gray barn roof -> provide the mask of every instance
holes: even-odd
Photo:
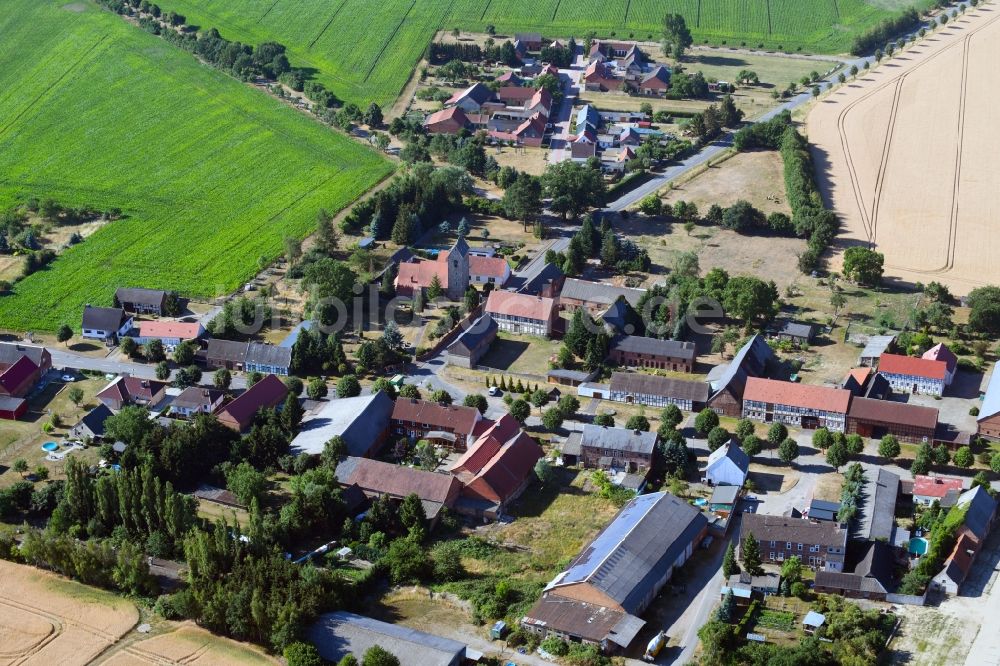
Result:
[[[610,388],[611,392],[621,392],[644,395],[649,395],[688,400],[699,403],[705,402],[709,394],[709,385],[703,381],[691,380],[683,380],[670,377],[664,377],[639,373],[632,373],[614,372],[611,377]]]
[[[323,614],[307,631],[307,637],[314,644],[324,659],[335,662],[352,653],[360,660],[365,651],[376,644],[398,657],[401,666],[445,666],[459,663],[466,655],[466,644],[399,625],[382,622],[369,617],[343,611]]]
[[[447,348],[448,353],[464,356],[469,356],[486,339],[492,340],[496,337],[498,326],[491,315],[487,313],[483,315],[464,331]]]
[[[621,287],[571,278],[566,278],[561,294],[561,298],[572,299],[601,305],[610,306],[619,296],[623,296],[635,308],[646,290]]]
[[[900,480],[899,476],[885,469],[879,469],[873,480],[869,481],[865,492],[866,498],[861,509],[862,515],[860,523],[859,535],[866,539],[884,539],[891,542],[891,536],[895,526],[895,507],[899,490]]]
[[[25,345],[18,343],[0,343],[0,364],[12,365],[19,360],[22,356],[26,356],[37,366],[41,367],[45,351],[44,347],[29,345]]]
[[[633,615],[641,611],[640,606],[652,590],[707,525],[707,519],[689,504],[666,492],[638,496],[628,503],[551,585],[548,589],[574,583],[587,583],[602,591]]]
[[[285,368],[290,367],[292,351],[291,348],[252,342],[248,345],[246,356],[246,364],[267,365]]]
[[[878,335],[874,336],[870,336],[864,348],[859,356],[862,358],[877,358],[889,348],[894,342],[897,336],[893,335]]]
[[[581,442],[582,446],[599,448],[648,455],[652,455],[657,438],[657,433],[631,430],[627,429],[588,424],[583,427]]]
[[[162,290],[149,289],[143,288],[118,288],[115,293],[115,297],[118,303],[123,304],[128,303],[149,305],[158,307],[162,305],[167,293]]]
[[[977,420],[979,421],[995,415],[1000,412],[1000,372],[995,364],[985,393]]]
[[[964,524],[981,542],[988,533],[990,524],[996,512],[997,502],[982,486],[977,487],[964,492],[958,500],[957,504],[961,506],[967,505]]]
[[[693,361],[696,356],[696,345],[692,342],[669,340],[663,340],[647,337],[630,335],[622,337],[613,343],[613,349],[621,352],[645,354],[664,357],[679,358]]]
[[[744,452],[740,446],[731,441],[718,448],[709,455],[706,465],[706,472],[712,468],[717,462],[725,458],[731,460],[745,475],[748,471],[750,460],[748,455]]]
[[[560,280],[564,277],[564,273],[558,265],[551,263],[536,263],[528,270],[516,272],[507,284],[507,288],[523,293],[538,295],[546,284]]]
[[[299,434],[292,440],[291,449],[293,454],[305,453],[313,455],[322,453],[325,443],[335,436],[341,436],[346,441],[349,456],[365,456],[381,433],[388,427],[394,404],[393,400],[382,390],[374,395],[362,396],[330,400],[317,415],[303,421]]]
[[[116,331],[121,328],[128,317],[122,308],[95,307],[87,305],[84,310],[82,320],[82,327],[86,329],[108,331]]]
[[[111,410],[103,404],[100,404],[85,415],[80,421],[78,425],[83,425],[89,430],[93,437],[103,437],[104,433],[104,423],[108,417],[112,416]]]
[[[735,394],[741,397],[746,383],[747,376],[762,376],[768,364],[774,357],[773,351],[761,335],[754,335],[736,354],[730,363],[714,380],[710,377],[712,384],[713,396],[728,388],[732,388]]]

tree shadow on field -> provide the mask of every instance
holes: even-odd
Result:
[[[749,63],[744,59],[737,57],[733,57],[709,55],[698,55],[695,59],[699,64],[724,67],[726,66],[735,67],[747,66]]]

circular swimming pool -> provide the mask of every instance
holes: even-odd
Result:
[[[41,447],[42,449],[49,452],[56,451],[60,446],[54,441],[50,441],[45,443]]]

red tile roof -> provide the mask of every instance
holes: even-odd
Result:
[[[12,393],[18,390],[25,381],[40,368],[27,356],[20,357],[16,362],[1,372],[0,373],[0,385],[6,393]]]
[[[398,497],[404,497],[410,494],[415,494],[422,500],[447,504],[454,495],[454,489],[458,482],[452,475],[425,471],[364,458],[356,458],[354,467],[347,479],[342,482],[348,484],[355,484],[369,493],[387,494]]]
[[[237,424],[241,430],[249,426],[258,411],[263,408],[275,407],[286,399],[288,391],[284,383],[275,375],[269,374],[224,407],[219,413],[219,419],[223,421]]]
[[[851,392],[844,389],[788,382],[752,377],[747,377],[743,398],[749,400],[846,414],[851,398]]]
[[[872,369],[866,366],[867,367],[860,367],[850,370],[845,380],[845,384],[849,378],[853,378],[859,387],[863,387],[867,381]]]
[[[416,399],[398,398],[395,403],[391,418],[394,420],[427,425],[431,427],[447,427],[453,431],[467,436],[473,432],[476,422],[481,418],[478,410],[474,408],[454,405],[445,405]]]
[[[534,465],[544,454],[537,442],[520,429],[520,425],[509,415],[504,415],[476,441],[474,445],[457,461],[450,471],[455,474],[465,487],[465,495],[496,502],[504,502],[517,492],[533,472]]]
[[[444,121],[451,120],[461,125],[468,124],[468,119],[464,111],[459,107],[450,107],[434,113],[427,117],[423,125],[427,126]]]
[[[941,361],[945,362],[949,372],[952,372],[956,368],[958,360],[956,356],[947,346],[942,343],[938,343],[922,355],[922,359]]]
[[[528,87],[510,86],[500,88],[497,92],[497,96],[500,100],[509,105],[516,106],[522,105],[533,97],[535,92],[533,88]]]
[[[130,376],[119,376],[97,394],[97,398],[105,398],[116,399],[122,402],[139,401],[150,401],[156,395],[162,392],[168,385],[163,382]]]
[[[503,257],[485,257],[477,255],[469,255],[469,272],[473,275],[482,275],[497,278],[503,278],[507,273],[509,269],[507,262]]]
[[[162,338],[197,339],[205,332],[201,324],[196,322],[190,323],[171,321],[157,321],[149,320],[138,322],[139,337]]]
[[[954,563],[961,571],[964,576],[967,576],[971,567],[975,555],[979,548],[979,542],[967,532],[962,534],[956,542],[955,546],[947,561]],[[946,562],[945,569],[948,566]]]
[[[891,374],[926,378],[944,381],[947,373],[947,365],[944,361],[919,358],[902,355],[883,353],[880,357],[878,368],[880,372]]]
[[[405,287],[414,288],[421,287],[425,288],[430,286],[436,274],[443,288],[447,286],[448,279],[447,272],[447,266],[446,262],[419,259],[413,262],[401,263],[398,268],[398,272],[395,282],[396,288]]]
[[[945,497],[949,490],[956,490],[961,491],[963,487],[963,480],[959,478],[921,475],[917,475],[914,480],[913,491],[913,496],[922,496],[936,498],[940,499]]]
[[[551,110],[553,100],[550,92],[544,88],[539,88],[532,97],[525,105],[529,108],[534,108],[536,105],[541,104],[547,112]]]
[[[547,321],[551,319],[555,303],[554,299],[504,291],[491,291],[486,306],[487,313],[511,316],[517,316],[540,321]]]

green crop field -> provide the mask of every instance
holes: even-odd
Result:
[[[0,328],[52,330],[65,321],[77,327],[84,303],[109,304],[115,287],[124,285],[175,289],[192,296],[211,296],[236,287],[256,272],[259,258],[279,255],[284,235],[303,236],[312,228],[318,208],[341,209],[392,171],[392,165],[372,151],[266,95],[200,63],[190,55],[84,0],[68,4],[38,0],[5,0],[0,17],[0,163],[0,209],[31,197],[52,198],[64,204],[123,209],[127,218],[110,223],[82,243],[66,251],[46,269],[16,284],[14,294],[0,298]]]
[[[584,36],[591,30],[604,37],[659,40],[663,14],[673,12],[683,14],[696,42],[822,53],[847,52],[855,35],[895,12],[883,8],[887,0],[384,0],[375,4],[361,0],[160,0],[160,6],[183,14],[191,25],[217,28],[227,38],[255,44],[271,39],[286,44],[293,65],[314,70],[316,78],[341,98],[364,106],[372,100],[386,106],[396,100],[437,29],[481,31],[492,24],[500,34],[536,30],[548,37]],[[925,6],[928,0],[895,0],[896,12],[907,6]]]

